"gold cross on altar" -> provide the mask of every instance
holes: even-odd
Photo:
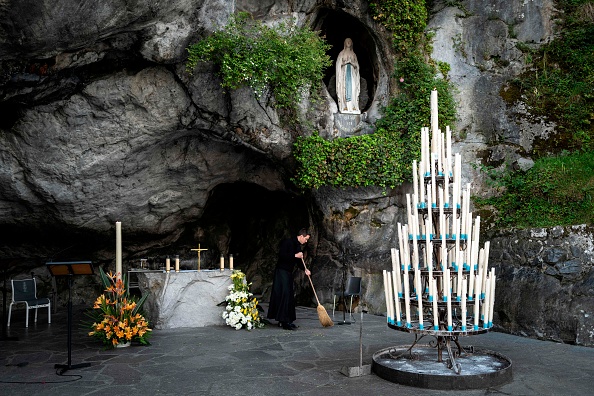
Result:
[[[201,251],[205,251],[209,249],[204,249],[200,247],[200,242],[197,249],[191,249],[191,251],[197,251],[198,265],[198,271],[200,271],[200,259]]]

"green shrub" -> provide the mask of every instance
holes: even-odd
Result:
[[[495,209],[495,227],[547,227],[559,225],[585,224],[591,224],[594,220],[594,153],[590,152],[575,153],[543,158],[536,161],[534,167],[525,172],[496,172],[490,171],[489,175],[493,184],[500,192],[498,196],[484,199],[474,197],[474,201],[479,207],[484,209],[490,206]]]
[[[297,27],[288,23],[272,28],[252,19],[248,13],[238,13],[232,17],[225,28],[190,46],[187,50],[189,55],[186,65],[187,71],[191,73],[198,63],[204,61],[214,62],[218,67],[218,71],[223,81],[223,88],[236,89],[242,86],[251,87],[260,98],[268,89],[273,93],[277,108],[295,109],[297,103],[301,101],[305,92],[315,93],[320,85],[326,68],[332,64],[326,52],[330,46],[315,32],[305,27]]]

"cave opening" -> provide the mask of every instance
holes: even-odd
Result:
[[[318,12],[312,28],[319,31],[328,44],[332,46],[327,53],[332,61],[332,65],[326,69],[323,81],[333,99],[337,101],[335,82],[335,63],[339,54],[344,48],[344,42],[346,38],[351,38],[353,42],[353,49],[357,57],[360,69],[361,85],[361,91],[359,101],[361,112],[365,112],[371,106],[376,91],[379,73],[379,64],[376,53],[374,40],[368,29],[356,18],[341,10],[323,9]]]
[[[201,218],[189,227],[184,238],[187,245],[201,243],[202,247],[210,249],[204,252],[205,268],[218,268],[220,255],[225,256],[225,265],[228,269],[228,258],[231,253],[234,258],[234,269],[242,270],[253,285],[252,289],[256,292],[271,281],[277,259],[279,242],[284,238],[295,235],[300,228],[310,226],[310,219],[306,197],[294,195],[285,191],[272,191],[254,183],[240,182],[219,184],[210,192]]]

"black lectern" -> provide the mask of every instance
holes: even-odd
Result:
[[[67,338],[68,356],[68,360],[67,364],[56,364],[55,369],[61,369],[60,374],[61,374],[68,370],[73,369],[88,367],[92,364],[88,363],[82,363],[74,365],[71,364],[72,336],[72,306],[71,293],[73,281],[72,278],[75,275],[93,275],[93,267],[91,261],[74,261],[70,262],[49,262],[45,264],[52,276],[68,276],[68,334]]]

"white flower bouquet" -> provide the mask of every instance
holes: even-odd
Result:
[[[223,319],[225,319],[227,325],[233,327],[237,330],[244,328],[248,330],[264,327],[264,324],[261,319],[257,306],[258,303],[256,298],[252,298],[253,294],[249,292],[249,285],[245,281],[245,275],[241,271],[235,270],[231,276],[233,284],[229,286],[230,293],[226,296],[225,300],[227,303],[225,311],[222,314]]]

